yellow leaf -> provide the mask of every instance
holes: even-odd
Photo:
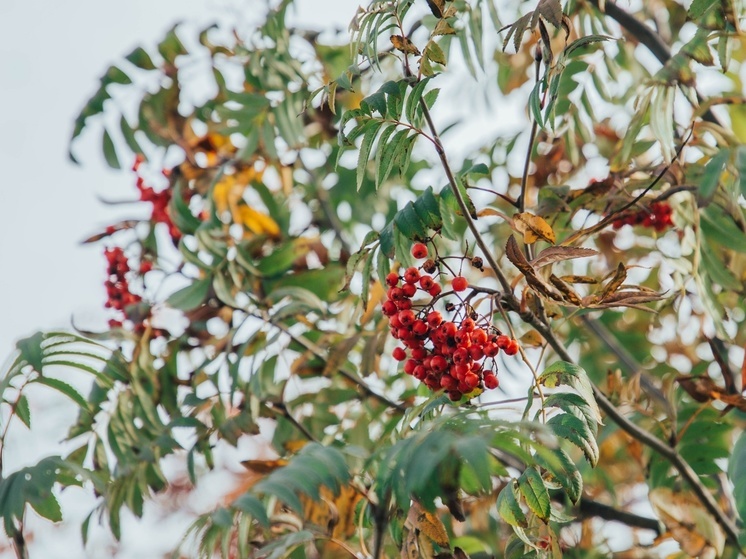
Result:
[[[267,474],[279,468],[287,465],[288,461],[284,459],[276,459],[274,460],[247,460],[240,462],[244,467],[253,472],[260,474]]]
[[[556,237],[550,225],[544,219],[539,216],[534,215],[528,212],[515,214],[513,217],[514,229],[523,235],[525,244],[534,244],[537,240],[541,239],[552,244],[556,243]]]
[[[544,339],[538,331],[534,330],[530,330],[524,334],[521,338],[521,345],[525,346],[534,347],[541,347],[544,343]]]
[[[390,38],[392,44],[394,48],[406,54],[420,55],[419,49],[413,44],[411,40],[406,37],[398,35],[392,35]]]
[[[450,548],[449,538],[445,527],[439,517],[427,511],[419,504],[419,503],[414,502],[409,512],[407,520],[414,528],[418,530],[439,546],[443,548]]]
[[[256,210],[245,204],[241,204],[237,209],[237,219],[234,215],[234,221],[244,226],[249,231],[254,234],[259,235],[265,234],[272,237],[278,237],[281,233],[278,225],[270,216]]]

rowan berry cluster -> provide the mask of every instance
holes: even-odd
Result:
[[[626,216],[613,222],[613,229],[619,229],[625,225],[641,225],[645,227],[654,228],[656,231],[661,232],[673,225],[672,215],[673,211],[670,205],[664,202],[654,202],[646,209],[642,209]]]
[[[138,173],[136,184],[136,186],[140,194],[140,200],[146,202],[150,202],[152,206],[151,221],[155,223],[164,223],[168,228],[169,234],[174,242],[178,242],[181,237],[181,232],[174,224],[170,216],[169,209],[172,193],[169,188],[156,192],[153,187],[147,186],[143,177],[139,174],[139,170],[143,160],[141,156],[137,156],[132,168],[135,173]],[[164,170],[164,175],[168,176],[169,172]]]
[[[432,390],[444,389],[451,399],[455,401],[479,388],[494,389],[499,385],[495,358],[501,350],[507,355],[515,355],[519,349],[517,341],[499,333],[490,323],[488,318],[479,316],[458,294],[468,289],[468,281],[461,275],[452,278],[450,285],[459,302],[446,304],[446,311],[454,313],[454,320],[447,320],[433,306],[443,294],[441,285],[432,274],[438,270],[436,262],[428,258],[420,267],[409,267],[401,276],[394,271],[384,278],[388,287],[387,298],[382,307],[383,314],[388,317],[392,336],[404,345],[396,347],[392,354],[396,360],[404,362],[404,371],[421,381]],[[419,260],[428,257],[427,245],[418,242],[412,249],[412,255]],[[414,304],[413,299],[418,293],[432,298],[424,304]]]
[[[142,309],[138,309],[134,306],[142,302],[142,297],[130,291],[130,282],[129,277],[135,273],[131,268],[128,260],[121,247],[105,248],[105,255],[107,262],[107,278],[105,282],[105,286],[107,293],[107,300],[104,307],[112,309],[116,312],[116,316],[108,321],[109,328],[122,328],[127,320],[131,321],[133,332],[140,334],[146,330],[146,321],[150,315],[149,309],[144,314]],[[141,275],[151,270],[153,264],[149,261],[145,260],[140,263],[139,271]],[[152,333],[154,337],[165,335],[163,330],[154,329]]]
[[[135,294],[130,291],[128,277],[131,271],[128,260],[124,253],[123,249],[119,247],[105,249],[105,256],[108,264],[107,273],[108,275],[105,284],[108,299],[105,304],[106,308],[110,308],[117,311],[118,318],[109,320],[109,327],[121,327],[126,317],[126,307],[139,303],[142,299],[139,295]]]

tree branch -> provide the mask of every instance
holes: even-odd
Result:
[[[606,520],[619,522],[631,527],[645,529],[654,531],[657,536],[661,535],[664,531],[660,521],[656,519],[641,516],[606,505],[590,499],[582,498],[577,508],[580,515],[585,518],[590,517],[597,517]]]

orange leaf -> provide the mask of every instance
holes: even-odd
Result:
[[[532,244],[540,239],[552,244],[556,243],[556,236],[550,225],[542,218],[527,212],[515,214],[513,217],[513,222],[515,230],[523,235],[525,244]]]
[[[420,51],[414,44],[411,40],[406,37],[398,35],[393,35],[389,38],[394,48],[406,54],[411,54],[416,56],[420,55]]]

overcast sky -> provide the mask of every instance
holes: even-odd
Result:
[[[42,329],[68,327],[71,315],[82,322],[98,316],[104,300],[104,263],[100,246],[80,246],[80,241],[123,215],[122,207],[104,207],[96,197],[116,198],[132,192],[132,176],[107,169],[100,154],[100,132],[96,126],[75,147],[83,166],[74,166],[67,158],[67,146],[75,116],[97,87],[98,79],[108,66],[140,44],[151,48],[176,20],[208,22],[240,12],[255,14],[263,2],[256,0],[130,0],[119,2],[84,0],[61,2],[53,0],[0,0],[0,157],[2,200],[0,226],[0,363],[11,352],[16,339]],[[326,20],[346,26],[358,5],[350,0],[299,0],[297,18],[302,23],[313,27]]]

